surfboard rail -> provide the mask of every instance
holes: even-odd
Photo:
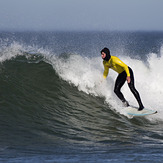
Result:
[[[157,112],[156,110],[151,110],[146,108],[142,109],[144,110],[138,111],[138,109],[139,108],[130,106],[128,107],[127,107],[123,110],[130,116],[145,116],[150,115],[158,113]]]

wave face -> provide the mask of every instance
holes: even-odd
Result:
[[[0,66],[0,145],[0,161],[20,162],[23,160],[34,162],[47,161],[61,162],[96,161],[100,162],[113,161],[117,162],[126,160],[130,162],[134,160],[137,162],[144,160],[149,162],[155,154],[157,162],[162,161],[162,143],[163,105],[162,101],[163,93],[163,78],[162,74],[163,64],[163,50],[162,45],[163,35],[146,33],[115,33],[20,33],[1,33]],[[110,69],[108,79],[101,84],[103,69],[102,61],[99,55],[100,49],[104,47],[107,43],[113,47],[113,52],[128,65],[134,70],[136,87],[139,91],[144,104],[148,108],[157,110],[158,114],[147,117],[131,119],[124,114],[122,105],[113,92],[114,84],[117,74]],[[126,83],[122,89],[122,91],[131,105],[138,106]],[[135,44],[128,47],[124,46],[132,41]],[[135,46],[140,53],[136,55]],[[145,41],[148,35],[148,45]],[[138,44],[144,46],[143,50]],[[150,53],[148,47],[151,47]],[[116,49],[116,41],[118,46]],[[142,42],[139,41],[143,38]]]

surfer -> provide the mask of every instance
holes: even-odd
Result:
[[[109,49],[105,47],[105,48],[101,50],[101,56],[103,60],[104,70],[103,76],[106,80],[107,74],[108,76],[109,68],[110,68],[117,72],[119,74],[116,80],[114,90],[115,93],[122,102],[123,102],[124,106],[128,107],[129,105],[128,101],[125,99],[121,91],[120,91],[122,86],[123,86],[126,80],[127,80],[128,85],[131,91],[135,97],[139,105],[139,111],[143,110],[144,107],[141,100],[140,96],[138,92],[135,88],[134,83],[134,75],[132,69],[129,67],[117,57],[116,56],[112,56],[110,55],[110,51]]]

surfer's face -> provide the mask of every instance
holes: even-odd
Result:
[[[101,55],[101,56],[103,60],[106,56],[106,53],[102,52]]]

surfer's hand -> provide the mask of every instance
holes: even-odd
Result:
[[[128,77],[126,79],[129,84],[131,80],[130,76],[126,76]]]

